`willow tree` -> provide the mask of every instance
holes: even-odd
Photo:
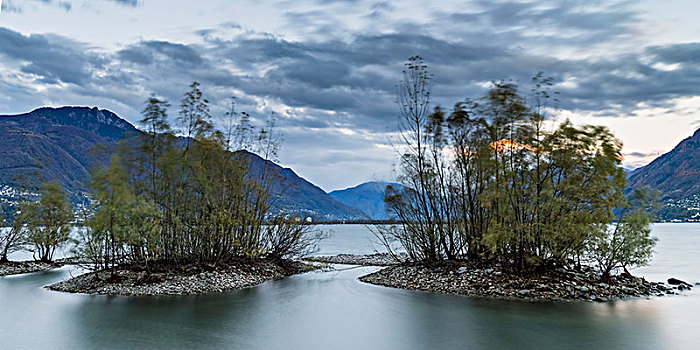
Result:
[[[27,241],[31,246],[31,250],[34,254],[35,259],[45,262],[51,262],[56,249],[62,246],[68,242],[71,229],[70,221],[74,218],[72,208],[62,187],[56,183],[50,182],[42,185],[40,190],[41,196],[38,202],[25,202],[20,205],[20,213],[16,219],[23,229]]]
[[[611,273],[615,268],[621,268],[629,275],[628,268],[646,265],[650,259],[657,239],[652,237],[650,224],[653,219],[652,213],[655,208],[649,203],[656,203],[652,200],[657,194],[647,188],[641,188],[633,191],[629,199],[624,202],[618,209],[616,221],[613,225],[600,225],[588,241],[590,254],[595,261],[604,279],[610,279]]]
[[[87,221],[79,236],[76,248],[77,255],[90,261],[92,269],[112,269],[121,264],[136,264],[143,263],[148,267],[149,261],[157,260],[160,243],[160,222],[162,213],[147,196],[136,196],[130,187],[125,173],[123,172],[119,157],[112,157],[110,168],[104,169],[96,169],[93,174],[92,185],[95,192],[94,200],[97,204],[92,216]]]
[[[23,231],[22,221],[17,219],[13,220],[9,227],[5,227],[1,226],[6,222],[0,218],[0,263],[4,263],[9,261],[8,258],[9,254],[22,249],[26,243]]]
[[[400,140],[398,147],[401,173],[399,181],[403,185],[401,189],[389,189],[386,198],[388,208],[400,221],[400,228],[395,227],[379,228],[378,237],[386,244],[393,240],[399,241],[411,258],[416,260],[437,261],[456,258],[463,245],[451,218],[454,204],[448,196],[448,188],[451,178],[444,152],[446,141],[444,130],[444,112],[440,109],[431,110],[430,106],[432,83],[432,76],[420,56],[410,57],[403,71],[403,78],[398,87],[397,101],[399,106],[399,120],[398,125]]]

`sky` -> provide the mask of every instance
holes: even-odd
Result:
[[[552,114],[552,125],[568,118],[574,122],[608,126],[624,143],[625,168],[640,167],[669,150],[700,127],[700,20],[700,0],[643,1],[587,0],[531,1],[460,1],[296,0],[292,1],[162,0],[1,0],[0,25],[0,114],[19,114],[43,106],[95,106],[113,111],[126,120],[137,123],[146,98],[154,93],[177,106],[191,81],[198,81],[211,103],[215,123],[220,123],[229,97],[235,96],[239,111],[249,112],[258,124],[275,112],[284,140],[278,162],[327,191],[353,186],[366,181],[393,180],[396,156],[391,140],[397,126],[396,86],[407,57],[421,55],[434,75],[433,102],[449,109],[455,102],[482,95],[493,81],[511,80],[527,91],[532,77],[540,71],[553,78],[560,97]],[[177,115],[177,107],[172,107],[170,117]]]

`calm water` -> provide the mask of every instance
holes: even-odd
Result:
[[[459,349],[543,348],[691,349],[700,347],[700,288],[683,296],[654,298],[602,304],[592,303],[556,303],[499,301],[398,290],[364,284],[355,279],[360,275],[372,272],[375,268],[355,268],[332,272],[315,272],[265,283],[257,287],[220,294],[191,297],[138,298],[73,295],[47,291],[42,286],[67,278],[78,271],[70,266],[56,271],[0,278],[0,348],[5,349],[177,348],[282,349]],[[652,265],[635,272],[653,280],[663,280],[672,275],[692,283],[700,280],[700,224],[656,224],[653,233],[660,238]],[[346,252],[365,253],[382,250],[380,245],[372,242],[372,235],[363,226],[329,226],[335,235],[322,245],[319,254]]]

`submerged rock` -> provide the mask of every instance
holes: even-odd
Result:
[[[686,282],[672,277],[667,280],[667,283],[673,285],[690,285]]]

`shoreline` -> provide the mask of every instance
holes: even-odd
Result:
[[[677,295],[692,288],[691,284],[671,278],[668,285],[662,282],[650,282],[642,278],[623,274],[612,276],[612,283],[603,282],[591,267],[582,267],[581,271],[561,268],[538,274],[521,275],[505,272],[498,266],[485,267],[471,266],[465,263],[454,263],[433,267],[405,264],[390,266],[358,278],[361,282],[400,289],[507,300],[538,301],[586,301],[607,302],[633,298],[672,295]]]
[[[314,266],[296,261],[284,261],[280,264],[269,261],[257,261],[237,264],[220,265],[215,267],[209,266],[188,266],[182,269],[163,270],[149,273],[143,270],[126,266],[118,267],[115,274],[108,270],[90,272],[44,287],[53,291],[94,295],[121,296],[160,296],[193,295],[222,292],[255,286],[270,280],[280,279],[289,276],[313,270]]]
[[[408,258],[407,254],[403,253],[398,253],[395,257],[387,253],[361,254],[351,254],[346,253],[327,256],[314,256],[305,258],[306,261],[330,264],[360,265],[363,266],[390,266],[397,265],[406,261]]]
[[[48,271],[58,268],[62,267],[64,264],[57,262],[53,262],[49,263],[45,262],[30,260],[25,261],[11,261],[0,263],[0,277],[4,276],[8,276],[29,273]]]

